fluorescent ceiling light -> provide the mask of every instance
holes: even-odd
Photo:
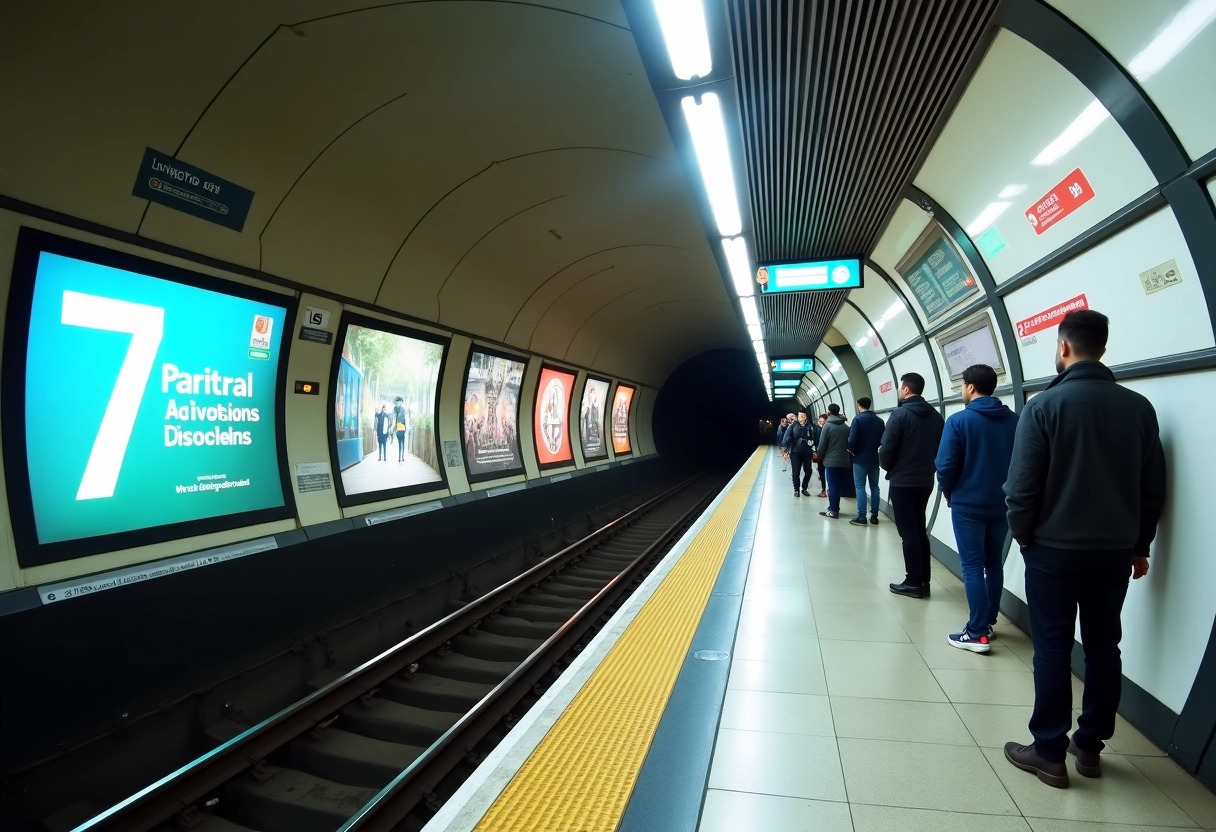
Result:
[[[855,343],[855,347],[861,348],[865,346],[868,342],[868,336],[862,335]]]
[[[1128,63],[1128,71],[1139,81],[1143,82],[1169,64],[1204,29],[1216,18],[1216,0],[1193,0],[1175,14],[1158,32],[1151,42]]]
[[[748,297],[754,295],[754,284],[752,278],[752,272],[745,239],[741,236],[728,239],[724,239],[722,244],[730,273],[736,293],[740,297]]]
[[[733,237],[739,234],[742,228],[737,196],[722,112],[718,95],[710,92],[702,95],[699,108],[691,95],[683,98],[681,104],[688,123],[698,164],[719,232],[723,237]]]
[[[1012,203],[1008,201],[996,201],[988,204],[972,222],[965,229],[969,236],[974,237],[986,230],[1007,210]]]
[[[683,80],[707,76],[713,67],[702,0],[655,0],[654,5],[675,76]]]
[[[905,310],[902,301],[897,300],[884,312],[880,319],[884,323],[892,320]]]
[[[838,361],[836,361],[831,365],[830,370],[833,372],[840,371],[842,364]]]
[[[1096,98],[1072,123],[1037,156],[1032,161],[1032,165],[1043,166],[1053,164],[1078,145],[1109,117],[1109,113]]]
[[[759,325],[759,319],[754,298],[749,297],[740,299],[740,303],[743,313],[745,323],[749,324]]]
[[[763,338],[763,333],[758,325],[749,324],[747,327],[750,337],[754,340],[759,340]]]
[[[1024,184],[1012,184],[1005,187],[998,195],[998,199],[1008,199],[1018,195],[1025,191],[1027,186]]]

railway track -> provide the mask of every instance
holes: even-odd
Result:
[[[436,808],[436,786],[467,758],[475,745],[545,681],[636,585],[701,512],[723,483],[718,477],[694,477],[661,494],[352,670],[326,672],[309,680],[311,694],[256,725],[221,722],[207,729],[218,747],[77,827],[75,832],[140,832],[144,830],[208,832],[343,832],[395,829],[422,805]]]

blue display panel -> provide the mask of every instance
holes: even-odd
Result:
[[[863,284],[861,262],[857,257],[844,259],[761,265],[757,272],[757,281],[765,293],[861,288]]]
[[[770,361],[773,373],[796,373],[803,374],[814,371],[814,358],[778,358]]]
[[[213,279],[151,261],[22,228],[14,269],[4,352],[5,462],[20,562],[25,566],[291,516],[290,494],[282,464],[282,336],[295,298]]]
[[[800,384],[800,379],[777,379],[773,381],[773,386],[776,388],[797,388]]]

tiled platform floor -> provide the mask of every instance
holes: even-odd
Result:
[[[890,521],[866,528],[849,526],[856,504],[844,500],[841,521],[819,517],[827,500],[795,498],[777,459],[767,469],[767,485],[700,832],[803,832],[883,832],[890,830],[949,832],[1118,832],[1182,828],[1216,830],[1216,797],[1121,719],[1103,760],[1104,776],[1096,781],[1079,777],[1069,764],[1071,788],[1051,789],[1005,762],[1000,747],[1008,740],[1030,741],[1026,726],[1033,697],[1029,639],[1002,616],[992,653],[978,656],[946,645],[946,634],[962,627],[967,611],[961,583],[936,562],[930,601],[895,597],[886,585],[903,577],[899,538]]]

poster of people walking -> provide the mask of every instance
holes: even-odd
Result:
[[[534,411],[534,430],[538,461],[541,467],[570,463],[573,459],[572,445],[569,428],[569,411],[576,374],[571,372],[545,366],[541,370]]]
[[[446,342],[428,339],[423,333],[408,334],[367,319],[348,320],[334,378],[334,443],[343,493],[346,497],[375,494],[371,499],[383,499],[388,495],[377,492],[418,492],[444,483],[435,430],[436,397]],[[368,502],[366,497],[351,502]]]
[[[631,442],[629,428],[629,420],[630,410],[635,388],[624,384],[618,384],[614,398],[612,414],[612,432],[613,450],[617,455],[631,454]]]
[[[588,377],[586,381],[580,407],[580,436],[583,455],[585,460],[590,460],[606,458],[608,454],[607,447],[604,437],[604,421],[610,380]]]
[[[471,480],[484,479],[520,472],[523,468],[518,432],[519,394],[525,365],[523,361],[474,349],[471,355],[465,389],[463,413],[463,433],[467,471]]]

